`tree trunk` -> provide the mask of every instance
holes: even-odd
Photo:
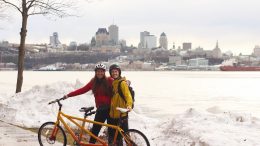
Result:
[[[23,81],[23,75],[24,65],[25,49],[25,43],[27,31],[27,24],[28,16],[26,6],[26,2],[27,1],[23,0],[23,5],[22,22],[22,26],[20,34],[21,38],[20,39],[19,54],[18,59],[18,71],[17,80],[16,89],[16,93],[21,92]]]

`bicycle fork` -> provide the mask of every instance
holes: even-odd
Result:
[[[58,132],[59,128],[58,129],[59,122],[59,118],[56,119],[58,120],[55,122],[55,125],[49,138],[50,140],[54,140],[55,141],[56,140],[56,136]],[[60,111],[59,109],[58,117],[61,116],[60,115]]]

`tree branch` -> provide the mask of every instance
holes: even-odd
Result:
[[[31,15],[37,15],[41,14],[44,15],[48,14],[48,12],[36,12],[28,14]]]
[[[10,5],[14,7],[21,13],[22,13],[22,10],[16,5],[10,2],[5,0],[0,0],[3,1],[5,3]]]
[[[29,2],[28,0],[26,4],[30,4],[27,6],[28,10],[32,7],[34,2],[36,1],[34,0],[29,0]]]
[[[30,8],[35,8],[27,15],[36,15],[40,14],[45,15],[49,14],[51,15],[55,15],[59,17],[69,16],[73,16],[66,12],[66,9],[72,8],[73,4],[74,3],[67,3],[63,1],[62,2],[58,2],[50,0],[43,1],[41,0],[30,0],[34,2],[29,4]]]

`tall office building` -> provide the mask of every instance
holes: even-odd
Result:
[[[142,32],[140,32],[140,43],[139,47],[141,48],[145,48],[145,44],[146,45],[144,40],[145,36],[149,36],[150,34],[150,32],[146,31]]]
[[[96,46],[98,46],[107,45],[109,41],[109,31],[108,33],[106,28],[99,28],[97,32],[96,33]]]
[[[253,55],[257,57],[260,57],[260,46],[256,45],[253,52]]]
[[[114,25],[110,25],[108,28],[109,32],[109,40],[112,44],[113,45],[117,45],[119,40],[119,30],[118,26],[117,26],[113,24]]]
[[[183,43],[183,48],[181,49],[186,50],[190,50],[192,47],[192,43]]]
[[[149,49],[157,47],[157,40],[156,36],[152,35],[148,35],[144,37],[144,48],[148,48]]]
[[[50,45],[54,48],[56,48],[60,46],[61,44],[61,43],[58,38],[58,34],[59,33],[55,32],[54,31],[53,36],[50,36]]]
[[[159,40],[160,47],[165,48],[163,49],[168,49],[168,43],[166,34],[163,32],[160,37]]]

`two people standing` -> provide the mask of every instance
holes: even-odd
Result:
[[[133,103],[131,95],[127,84],[126,79],[121,77],[121,70],[119,66],[115,64],[111,65],[109,69],[110,77],[106,77],[105,72],[107,67],[103,64],[97,64],[94,69],[95,75],[85,86],[66,95],[63,97],[67,98],[83,94],[91,90],[94,95],[95,99],[96,107],[97,108],[96,113],[94,120],[103,123],[107,121],[108,124],[112,124],[117,125],[119,121],[120,115],[121,114],[121,118],[123,118],[122,128],[124,131],[128,130],[128,114],[123,114],[116,110],[117,107],[128,108],[131,112],[131,108]],[[91,131],[94,135],[98,136],[99,133],[102,126],[94,124]],[[110,144],[113,140],[115,131],[108,127],[108,139]],[[121,97],[118,92],[118,84],[121,80],[121,87],[120,85],[124,97]],[[94,143],[97,141],[91,136],[89,143]],[[118,141],[120,141],[121,137],[118,137]],[[125,96],[125,100],[123,99]]]

